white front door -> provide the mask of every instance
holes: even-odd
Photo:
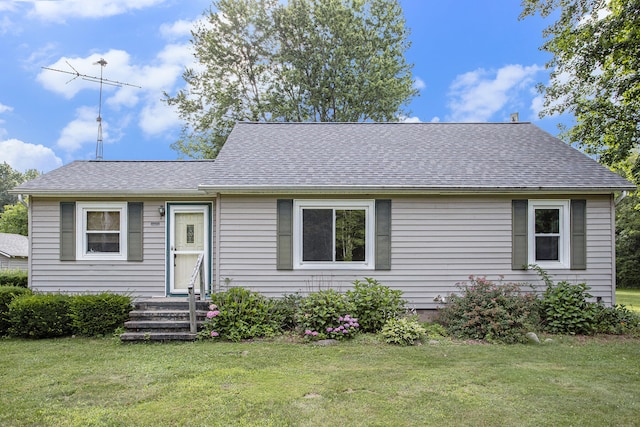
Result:
[[[208,274],[209,253],[208,252],[209,242],[208,205],[169,205],[170,216],[169,268],[170,294],[187,294],[189,282],[193,273],[196,262],[200,254],[204,254],[204,267],[205,275]],[[195,280],[194,291],[199,292],[199,281]],[[209,277],[204,277],[206,285]]]

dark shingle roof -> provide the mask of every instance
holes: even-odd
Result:
[[[476,191],[511,190],[584,191],[610,191],[636,188],[632,184],[582,153],[529,123],[264,123],[237,123],[218,157],[206,186],[211,190],[244,191],[273,188],[282,190],[361,189],[394,189]]]
[[[197,189],[199,184],[203,184],[212,173],[213,160],[206,161],[76,161],[16,187],[13,191],[25,194],[54,195],[66,194],[70,195],[81,194],[90,194],[113,195],[195,194],[199,193]]]

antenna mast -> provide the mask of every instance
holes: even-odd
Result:
[[[99,93],[99,104],[98,115],[96,120],[98,124],[98,130],[95,160],[103,160],[103,149],[102,126],[101,108],[102,104],[102,92],[103,84],[120,87],[125,86],[140,88],[140,86],[113,80],[103,79],[103,68],[107,65],[107,61],[102,58],[101,59],[93,64],[96,65],[100,65],[100,77],[86,75],[80,73],[67,61],[65,61],[73,71],[60,70],[47,67],[41,67],[44,69],[69,74],[74,75],[75,76],[65,83],[67,84],[79,77],[85,80],[98,83],[100,84]]]

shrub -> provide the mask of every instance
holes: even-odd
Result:
[[[355,315],[359,320],[360,327],[363,332],[377,332],[381,330],[387,320],[401,316],[405,311],[405,302],[402,298],[402,291],[398,290],[394,290],[382,285],[377,281],[371,278],[365,278],[365,283],[358,280],[354,281],[354,289],[346,292],[347,299],[353,304],[355,311]]]
[[[0,286],[0,336],[4,336],[8,331],[9,326],[10,326],[7,318],[9,305],[13,299],[22,295],[31,294],[31,290],[27,288],[15,286]]]
[[[9,333],[11,336],[31,338],[50,338],[71,335],[72,331],[69,306],[71,298],[70,296],[59,294],[35,294],[31,295],[24,295],[16,298],[9,304],[8,319],[10,324]]]
[[[439,323],[432,322],[434,323],[424,323],[423,326],[426,332],[427,338],[435,339],[439,339],[447,337],[448,333],[445,327]]]
[[[272,300],[275,318],[280,324],[282,330],[293,330],[296,326],[296,315],[299,305],[303,298],[299,293],[285,295],[281,298],[275,299]]]
[[[386,321],[381,330],[381,334],[387,343],[405,346],[411,345],[425,337],[426,331],[424,327],[420,325],[415,317],[408,318],[404,317],[402,318],[391,318]]]
[[[311,340],[328,338],[343,339],[353,336],[359,327],[358,320],[355,316],[351,316],[354,312],[354,307],[350,300],[344,295],[332,289],[329,289],[311,293],[301,301],[298,310],[296,317],[298,327],[304,332],[306,338]]]
[[[235,287],[223,292],[212,294],[212,300],[203,329],[199,334],[201,338],[217,338],[235,341],[257,337],[269,337],[281,332],[281,317],[277,315],[277,311],[274,302],[260,294],[240,287]]]
[[[595,329],[597,333],[613,334],[620,335],[630,333],[634,334],[640,332],[640,316],[626,308],[624,305],[617,305],[614,307],[606,307],[598,303],[596,310],[595,321]]]
[[[123,325],[128,318],[131,310],[131,296],[106,293],[96,295],[83,295],[73,296],[70,302],[70,314],[72,325],[73,333],[82,336],[103,336],[112,334],[115,329]]]
[[[28,274],[26,271],[18,270],[0,270],[0,286],[15,286],[24,288],[28,288]]]
[[[598,304],[586,300],[593,297],[587,292],[590,288],[585,283],[577,284],[573,284],[563,281],[556,284],[551,284],[545,291],[540,302],[540,315],[544,329],[550,333],[559,334],[591,334],[596,332],[596,316],[598,309]]]
[[[462,296],[451,295],[448,305],[440,309],[439,322],[443,324],[451,335],[465,339],[478,339],[503,343],[510,343],[525,342],[525,333],[533,329],[537,323],[537,308],[535,296],[521,291],[520,285],[511,283],[503,284],[496,284],[483,277],[470,276],[470,284],[457,284],[462,290]]]

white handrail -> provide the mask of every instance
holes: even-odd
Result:
[[[199,282],[200,294],[199,299],[204,300],[206,296],[205,293],[204,270],[203,264],[204,254],[200,254],[195,265],[191,278],[188,285],[189,303],[190,331],[192,333],[197,333],[197,321],[194,288],[196,277],[199,277]]]

